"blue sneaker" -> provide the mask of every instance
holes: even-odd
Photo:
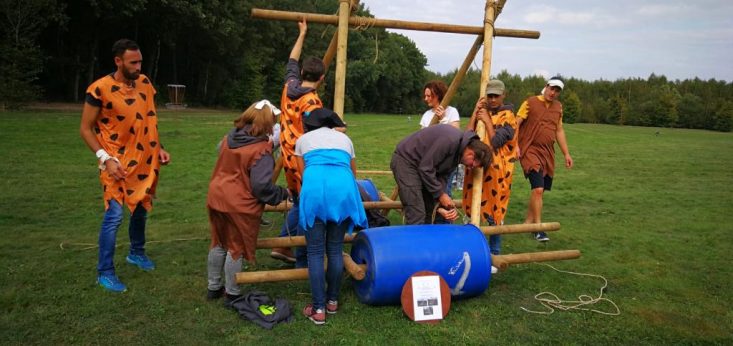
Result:
[[[104,288],[109,291],[116,292],[124,292],[127,290],[125,285],[121,282],[115,274],[101,274],[98,276],[97,283]]]
[[[145,271],[150,271],[155,269],[155,264],[145,255],[133,255],[131,254],[126,257],[126,261],[131,264],[138,266],[141,269]]]
[[[545,232],[538,232],[536,233],[535,234],[535,239],[540,242],[546,242],[550,240],[548,236],[547,236]]]

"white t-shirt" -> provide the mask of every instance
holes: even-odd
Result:
[[[352,142],[346,134],[326,127],[322,127],[315,130],[307,132],[300,137],[296,142],[295,155],[302,156],[313,150],[322,149],[339,149],[348,153],[352,159],[355,158],[355,153]]]
[[[448,106],[445,110],[443,118],[438,122],[441,124],[449,124],[460,121],[459,114],[456,108],[452,107],[453,106]],[[433,109],[431,108],[426,111],[423,115],[420,122],[420,127],[424,128],[428,127],[434,115]]]

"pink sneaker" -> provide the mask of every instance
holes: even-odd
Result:
[[[323,309],[314,309],[312,304],[307,304],[303,310],[304,316],[308,318],[317,325],[322,325],[326,323],[326,315]]]
[[[326,307],[326,312],[329,314],[336,314],[338,310],[338,302],[334,300],[328,300]]]

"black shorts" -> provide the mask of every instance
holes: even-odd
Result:
[[[552,176],[544,175],[542,171],[537,171],[533,170],[524,176],[530,181],[531,189],[542,188],[547,191],[551,190],[553,180]]]

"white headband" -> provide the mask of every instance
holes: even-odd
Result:
[[[264,106],[267,105],[275,116],[279,115],[282,112],[272,104],[266,99],[263,99],[255,104],[255,108],[259,110],[263,109]]]
[[[560,88],[561,90],[564,88],[564,84],[561,80],[557,79],[550,79],[547,83],[546,85],[552,86],[556,86]]]

